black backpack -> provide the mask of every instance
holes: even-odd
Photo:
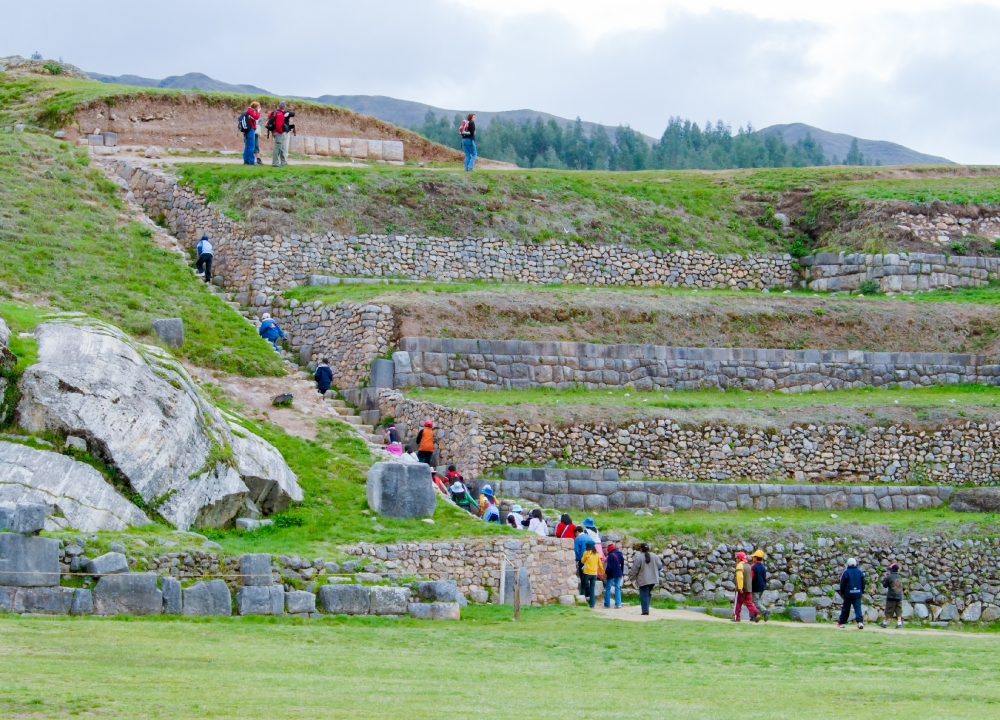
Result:
[[[240,132],[244,134],[248,133],[251,129],[249,123],[249,117],[248,113],[244,112],[239,116],[238,123],[238,128]]]

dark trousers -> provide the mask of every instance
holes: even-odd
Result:
[[[584,573],[582,576],[585,593],[583,593],[587,598],[588,604],[592,609],[595,605],[596,601],[595,594],[597,575],[592,575]]]
[[[199,273],[204,269],[206,283],[210,283],[212,276],[212,269],[213,255],[210,253],[204,253],[198,256],[196,264],[196,269]]]
[[[651,585],[644,585],[639,587],[639,591],[641,608],[641,615],[649,615],[651,596],[654,585],[650,584]]]
[[[577,563],[577,574],[579,581],[579,595],[585,595],[584,575],[582,570],[582,566],[578,560]]]
[[[417,451],[417,457],[420,462],[425,464],[430,465],[432,460],[433,455],[433,451]]]
[[[859,623],[863,622],[862,608],[861,603],[861,597],[845,598],[838,622],[841,625],[846,624],[849,618],[851,608],[853,607],[855,617],[855,621]]]

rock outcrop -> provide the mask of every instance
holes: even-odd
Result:
[[[44,451],[8,442],[0,442],[0,503],[40,503],[55,509],[45,521],[46,530],[74,529],[86,532],[105,530],[121,531],[130,526],[149,524],[150,520],[141,510],[121,495],[93,467],[55,452]]]
[[[206,400],[183,367],[162,349],[133,342],[115,327],[77,317],[63,316],[40,325],[35,332],[38,342],[38,363],[28,368],[20,381],[21,398],[17,410],[20,425],[31,431],[49,431],[86,438],[89,449],[118,470],[136,492],[170,522],[183,529],[193,526],[223,526],[234,518],[248,499],[274,512],[303,497],[294,475],[274,447],[242,428],[234,429],[218,409]]]
[[[10,331],[4,320],[0,317],[0,422],[5,421],[8,414],[13,408],[7,406],[8,401],[7,396],[7,388],[9,381],[7,375],[13,368],[17,361],[16,357],[11,352],[8,346]]]

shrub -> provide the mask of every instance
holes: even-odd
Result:
[[[54,75],[61,75],[64,69],[62,64],[56,63],[47,63],[42,66],[51,74]]]
[[[864,281],[859,285],[858,290],[859,294],[869,295],[878,293],[880,290],[880,286],[877,280],[870,279]]]
[[[964,255],[968,250],[969,245],[968,241],[956,239],[950,242],[949,247],[952,252],[959,255]]]

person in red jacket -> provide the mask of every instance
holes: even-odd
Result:
[[[267,128],[273,137],[274,141],[272,156],[272,167],[287,166],[289,137],[294,128],[291,123],[291,119],[295,116],[294,112],[287,109],[285,101],[280,101],[277,109],[270,114],[267,123]]]
[[[555,535],[558,538],[562,538],[575,539],[575,526],[569,514],[564,513],[561,518],[556,528]]]
[[[255,165],[255,147],[257,135],[256,134],[257,123],[260,117],[260,105],[257,101],[253,101],[245,111],[247,118],[247,130],[244,134],[244,145],[243,160],[244,164]]]

